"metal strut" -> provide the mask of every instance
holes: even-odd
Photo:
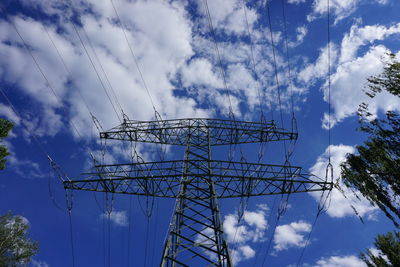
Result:
[[[169,236],[164,248],[164,252],[161,265],[166,267],[179,266],[232,266],[231,258],[229,254],[228,247],[224,234],[213,180],[211,160],[211,149],[210,142],[203,143],[204,140],[210,140],[210,132],[208,128],[189,128],[187,136],[187,144],[185,152],[184,166],[179,195],[178,195],[172,223],[169,232]]]

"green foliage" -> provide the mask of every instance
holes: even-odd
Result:
[[[7,137],[10,130],[12,129],[13,125],[10,121],[0,118],[0,142],[6,137]],[[6,161],[5,157],[10,154],[9,153],[6,147],[0,145],[0,170],[3,170],[5,167],[5,163]]]
[[[384,90],[394,95],[399,96],[400,92],[400,62],[394,61],[395,55],[390,53],[391,62],[384,69],[383,73],[377,76],[373,76],[367,79],[369,84],[370,91],[365,93],[369,96],[373,98],[376,94],[381,92]]]
[[[27,220],[20,216],[14,216],[10,213],[8,213],[0,217],[0,266],[5,267],[23,266],[30,262],[31,257],[37,252],[38,248],[37,242],[33,242],[27,237],[27,233],[29,226]]]
[[[367,250],[367,252],[360,255],[360,258],[366,263],[368,267],[395,267],[400,266],[400,232],[390,232],[384,235],[378,235],[374,243],[375,247],[380,251],[378,255],[374,255],[371,250]]]
[[[342,165],[342,176],[344,183],[348,186],[358,190],[372,203],[378,206],[393,223],[398,227],[400,226],[400,174],[399,170],[400,162],[400,115],[393,111],[388,111],[385,115],[385,119],[372,119],[371,115],[368,111],[368,105],[362,103],[359,108],[360,124],[360,130],[369,135],[364,144],[357,147],[358,154],[348,154],[346,161]],[[396,62],[391,62],[384,70],[382,74],[372,77],[368,79],[370,91],[365,93],[372,98],[382,91],[386,91],[396,96],[400,96],[400,63]]]

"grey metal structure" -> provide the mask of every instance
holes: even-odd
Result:
[[[93,172],[84,173],[85,179],[64,181],[64,188],[74,190],[81,190],[163,197],[176,198],[176,204],[160,266],[233,266],[224,234],[218,202],[218,198],[230,198],[330,190],[334,187],[332,181],[325,181],[302,171],[300,167],[214,160],[212,158],[212,146],[291,140],[297,139],[297,133],[289,132],[279,128],[272,122],[262,123],[214,119],[176,119],[178,120],[142,121],[127,121],[108,131],[100,133],[101,139],[111,139],[124,141],[143,142],[185,146],[184,159],[180,160],[107,165],[97,165]]]

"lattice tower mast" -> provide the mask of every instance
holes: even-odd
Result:
[[[232,266],[232,260],[224,233],[218,202],[218,198],[231,198],[330,190],[334,187],[332,181],[324,181],[302,171],[300,167],[216,160],[212,159],[212,147],[237,144],[292,140],[297,139],[297,133],[278,128],[274,122],[250,122],[230,120],[189,118],[185,119],[150,121],[136,121],[126,120],[120,125],[108,131],[100,133],[100,138],[134,142],[139,142],[185,146],[184,159],[166,161],[105,165],[96,165],[93,172],[84,173],[84,179],[63,181],[65,189],[95,191],[172,198],[176,198],[175,208],[160,265],[164,267],[183,266]]]

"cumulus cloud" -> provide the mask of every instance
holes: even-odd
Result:
[[[126,211],[115,211],[117,210],[110,212],[110,219],[114,224],[114,225],[123,227],[124,226],[128,226],[129,223]],[[102,219],[108,219],[108,213],[104,213],[100,215]]]
[[[82,95],[95,115],[108,128],[116,124],[116,116],[106,96],[105,91],[111,96],[111,100],[115,106],[114,92],[125,112],[131,117],[139,119],[151,119],[154,115],[149,98],[132,59],[120,25],[115,23],[116,19],[110,6],[103,7],[95,1],[91,7],[96,11],[106,9],[110,11],[94,17],[92,13],[79,13],[82,26],[78,30],[94,65],[92,66],[74,31],[70,20],[63,21],[63,31],[26,17],[15,17],[11,18],[21,33],[46,76],[52,88],[42,76],[25,50],[20,40],[9,23],[4,21],[0,23],[0,32],[1,76],[8,83],[16,84],[21,91],[36,100],[39,104],[48,124],[36,130],[53,135],[60,130],[56,122],[62,120],[58,114],[62,106],[67,107],[66,120],[73,121],[79,126],[82,133],[86,132],[84,126],[90,123],[90,117],[83,104]],[[127,36],[135,52],[145,80],[155,105],[163,116],[175,117],[179,114],[187,114],[187,116],[206,115],[201,109],[196,109],[196,100],[183,97],[176,97],[173,92],[174,88],[170,79],[193,53],[191,46],[191,22],[187,19],[184,6],[176,3],[170,4],[160,1],[149,2],[143,1],[129,2],[119,1],[118,10],[123,21],[127,28]],[[48,32],[63,58],[70,72],[66,72],[56,50],[51,44],[46,31]],[[43,9],[42,12],[57,12],[61,15],[64,11],[60,6],[52,5],[52,9]],[[125,13],[126,10],[139,14],[135,16]],[[25,5],[39,6],[26,0]],[[148,20],[156,15],[157,20]],[[146,105],[131,105],[140,102]],[[57,98],[50,89],[54,89]]]
[[[25,9],[37,12],[42,16],[34,17],[23,12],[8,16],[9,20],[0,20],[0,78],[6,89],[11,88],[17,97],[29,99],[29,106],[21,102],[16,106],[27,129],[22,131],[25,137],[34,134],[39,137],[54,137],[61,132],[67,132],[77,139],[83,138],[92,143],[94,137],[88,126],[93,124],[90,111],[107,130],[119,123],[117,116],[121,116],[121,108],[132,120],[154,120],[153,104],[164,119],[192,117],[226,116],[232,109],[237,118],[252,119],[258,115],[256,111],[261,103],[264,109],[270,109],[269,104],[277,99],[276,83],[273,78],[272,49],[266,44],[269,39],[269,30],[260,21],[259,4],[247,4],[240,0],[209,1],[210,15],[216,30],[217,42],[226,77],[221,76],[220,65],[205,14],[203,2],[199,1],[196,9],[191,9],[185,1],[130,1],[114,1],[121,21],[117,17],[109,1],[100,2],[95,0],[47,1],[20,0]],[[286,62],[278,48],[276,56],[283,101],[289,103],[288,82],[285,76]],[[44,78],[11,25],[10,20],[16,26],[46,77]],[[297,37],[290,38],[300,43],[308,31],[303,27],[298,27]],[[277,30],[272,33],[277,47],[282,43],[282,34]],[[294,86],[293,93],[301,96],[304,92],[303,86]],[[110,161],[122,155],[118,149],[111,149],[118,154],[110,156]],[[1,106],[0,112],[12,116],[9,110]],[[251,50],[254,57],[255,69],[250,59]],[[136,60],[132,58],[129,44],[133,50]],[[245,11],[251,36],[248,35]],[[127,43],[122,29],[126,32]],[[48,17],[55,18],[50,23]],[[224,86],[224,77],[228,86]]]
[[[188,63],[186,67],[182,68],[181,75],[182,73],[183,86],[188,87],[193,85],[204,86],[210,86],[219,88],[223,87],[222,81],[216,76],[216,72],[213,68],[212,64],[208,60],[204,58],[198,58]]]
[[[224,217],[223,228],[224,226],[224,232],[228,242],[231,246],[231,253],[234,264],[238,264],[240,262],[244,260],[249,259],[255,256],[255,252],[250,244],[256,242],[261,242],[264,240],[265,232],[268,227],[268,224],[266,218],[266,213],[268,209],[266,205],[258,205],[258,209],[255,211],[244,211],[244,213],[241,221],[238,223],[239,218],[237,213],[229,214]]]
[[[357,55],[360,48],[376,41],[383,40],[391,35],[400,33],[400,23],[389,27],[378,25],[360,27],[353,25],[349,32],[344,37],[341,43],[340,54],[335,72],[331,75],[331,102],[334,113],[331,118],[332,127],[344,119],[356,113],[359,105],[363,102],[369,105],[369,110],[373,115],[377,114],[379,110],[383,111],[392,110],[399,110],[400,100],[385,91],[378,95],[373,99],[366,96],[363,90],[366,86],[367,78],[373,75],[377,75],[383,71],[384,63],[389,61],[388,55],[391,51],[383,45],[377,45],[369,47],[367,51],[362,55]],[[328,117],[326,113],[322,124],[324,128],[328,128],[327,121]],[[324,96],[324,100],[328,102],[328,92],[325,82]],[[400,59],[400,51],[396,56]]]
[[[277,251],[287,250],[291,247],[303,247],[307,245],[307,241],[305,235],[311,231],[311,224],[303,221],[299,221],[297,222],[293,222],[289,224],[277,226],[275,232],[273,242],[274,240],[274,249]]]
[[[393,35],[400,33],[400,24],[395,24],[391,26],[374,25],[360,26],[358,22],[350,28],[349,32],[344,35],[340,45],[330,43],[331,54],[330,58],[331,70],[331,105],[333,113],[331,115],[331,128],[349,116],[356,114],[359,105],[364,102],[369,105],[370,112],[375,115],[380,111],[395,110],[399,110],[400,100],[385,92],[380,93],[373,99],[369,98],[364,92],[367,84],[367,78],[382,72],[385,62],[389,62],[389,56],[390,50],[382,44],[374,44],[375,42],[384,40]],[[323,81],[323,90],[324,100],[328,103],[328,46],[321,48],[317,58],[314,62],[306,64],[303,68],[299,70],[297,78],[298,83],[304,85],[309,83],[314,84],[318,81]],[[328,129],[328,114],[324,114],[322,127]],[[400,58],[400,52],[397,52],[396,59]]]
[[[313,265],[311,266],[316,267],[367,267],[367,265],[361,260],[357,257],[353,255],[348,255],[350,256],[332,256],[328,258],[323,258],[319,260]]]
[[[210,12],[210,16],[212,17],[214,26],[218,30],[223,30],[229,34],[237,34],[242,35],[247,33],[247,28],[243,6],[244,2],[240,0],[215,0],[213,1],[208,1],[208,8]],[[247,21],[251,30],[258,17],[257,11],[246,6],[246,11]],[[205,16],[206,16],[206,9],[202,0],[198,0],[198,4],[199,12]],[[205,26],[208,27],[207,22],[203,22]]]
[[[377,207],[371,205],[369,201],[362,196],[358,191],[354,192],[348,188],[339,179],[339,184],[346,196],[346,198],[336,189],[332,190],[329,203],[327,206],[327,214],[332,217],[337,218],[341,218],[349,216],[356,216],[352,206],[356,209],[360,216],[364,217],[365,215],[368,219],[372,219]],[[346,154],[355,152],[354,148],[350,146],[340,145],[330,145],[331,163],[333,167],[333,175],[334,183],[340,176],[340,164],[345,161]],[[310,168],[310,172],[318,177],[322,178],[326,178],[326,168],[328,164],[329,148],[327,148],[323,154],[318,157],[315,164]],[[310,194],[316,201],[320,201],[321,196],[321,192],[311,192]]]
[[[298,76],[298,80],[302,83],[315,83],[317,79],[319,79],[327,77],[328,71],[328,65],[329,61],[328,56],[328,45],[327,45],[321,49],[318,57],[314,63],[310,63],[306,65],[303,69],[299,71]],[[330,55],[331,64],[335,64],[337,57],[338,51],[336,46],[333,42],[329,45],[331,50]]]
[[[366,86],[367,78],[373,75],[377,75],[383,71],[384,64],[383,61],[388,58],[388,53],[391,51],[381,45],[370,48],[370,49],[366,54],[351,61],[340,64],[336,71],[332,76],[331,99],[331,104],[334,111],[331,119],[332,127],[344,119],[355,114],[360,104],[364,102],[364,103],[368,104],[369,110],[373,115],[377,115],[378,111],[397,110],[398,112],[400,105],[400,100],[389,93],[384,91],[372,99],[367,96],[363,90]],[[323,122],[323,127],[328,129],[327,120],[328,118],[326,113]],[[325,101],[328,101],[328,93],[325,88],[324,95]]]
[[[387,27],[380,25],[368,25],[361,28],[358,23],[353,25],[348,33],[346,33],[342,40],[341,44],[340,53],[339,63],[347,62],[353,60],[357,56],[357,52],[359,48],[365,45],[374,43],[376,41],[383,40],[389,36],[400,32],[400,23]]]
[[[347,17],[353,13],[357,8],[361,0],[336,0],[330,2],[330,12],[334,15],[335,19],[335,25],[339,21]],[[328,7],[328,1],[324,0],[314,0],[312,7],[312,13],[307,16],[307,21],[312,21],[321,16],[327,13]]]

